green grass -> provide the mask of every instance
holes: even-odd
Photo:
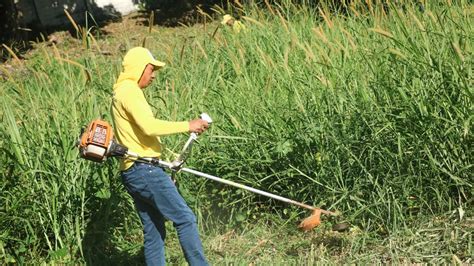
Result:
[[[300,265],[327,264],[334,265],[360,263],[366,264],[379,263],[449,263],[457,264],[461,261],[467,262],[472,260],[472,220],[470,225],[451,221],[457,217],[446,215],[451,219],[421,219],[409,229],[399,231],[381,238],[356,226],[352,227],[348,232],[341,233],[330,231],[330,225],[326,224],[306,234],[296,230],[293,224],[288,224],[281,220],[270,222],[261,220],[249,222],[245,221],[232,226],[222,224],[217,228],[205,230],[201,232],[206,255],[213,264],[220,265],[276,264],[293,265]],[[90,262],[100,262],[110,264],[127,263],[133,265],[144,264],[142,244],[128,240],[115,245],[113,250],[107,249],[101,249],[91,253]],[[172,264],[186,264],[181,252],[176,233],[168,222],[167,261]],[[276,220],[268,214],[266,219]]]
[[[417,6],[389,6],[387,10],[360,4],[348,9],[348,15],[328,12],[329,7],[311,8],[283,2],[271,9],[246,6],[243,20],[249,30],[237,34],[221,26],[213,36],[218,23],[179,28],[141,27],[128,18],[122,27],[111,25],[104,29],[110,34],[82,35],[77,40],[63,34],[59,45],[50,47],[40,42],[22,63],[12,60],[13,70],[2,66],[1,99],[0,156],[0,258],[6,262],[29,263],[143,263],[140,225],[131,201],[120,184],[116,161],[100,165],[78,159],[74,144],[81,127],[102,114],[110,122],[109,104],[112,85],[119,73],[121,57],[127,49],[142,43],[145,36],[147,47],[168,66],[158,73],[156,83],[145,92],[158,117],[173,120],[192,119],[205,110],[216,122],[201,140],[187,164],[196,169],[310,204],[342,212],[342,217],[327,222],[307,235],[295,230],[296,222],[307,215],[305,211],[265,198],[184,174],[180,176],[180,190],[197,214],[207,255],[213,264],[290,264],[376,262],[412,263],[416,262],[451,263],[472,263],[472,154],[473,83],[472,74],[473,6],[465,1],[455,1],[451,4],[427,3],[422,13]],[[178,243],[170,227],[167,254],[169,262],[184,263]],[[183,135],[165,138],[169,151],[178,152],[187,137]],[[352,225],[350,232],[341,234],[329,231],[332,223],[347,221]]]

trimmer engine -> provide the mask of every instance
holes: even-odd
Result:
[[[98,119],[96,119],[90,123],[86,131],[82,130],[80,138],[78,140],[78,145],[80,152],[80,156],[85,159],[97,162],[103,162],[109,157],[119,156],[123,157],[127,154],[128,150],[127,148],[117,143],[113,138],[113,131],[112,127],[108,122]]]

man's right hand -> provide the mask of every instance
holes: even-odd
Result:
[[[189,132],[192,132],[200,134],[207,130],[209,126],[208,122],[202,119],[195,119],[190,121],[189,122]]]

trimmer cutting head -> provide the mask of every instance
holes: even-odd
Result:
[[[302,230],[306,232],[311,230],[321,224],[321,214],[324,214],[334,216],[338,216],[341,214],[338,212],[333,212],[322,209],[316,208],[314,208],[311,215],[303,220],[299,225],[298,227]],[[339,223],[334,225],[333,224],[332,230],[334,231],[343,232],[349,230],[350,226],[350,224],[346,223]]]
[[[320,225],[321,221],[320,219],[321,213],[321,209],[319,209],[315,208],[310,216],[306,218],[300,223],[298,227],[304,231],[309,231],[314,228]]]

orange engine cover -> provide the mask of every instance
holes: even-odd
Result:
[[[107,154],[107,150],[109,147],[113,138],[113,131],[111,126],[108,122],[98,119],[96,119],[90,123],[86,131],[82,135],[80,139],[79,147],[81,152],[81,157],[95,161],[102,161],[106,159]]]

